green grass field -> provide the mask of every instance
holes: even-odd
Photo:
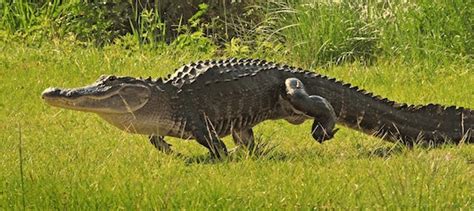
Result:
[[[174,209],[200,210],[215,209],[229,210],[284,209],[375,209],[474,210],[474,145],[446,145],[436,148],[416,146],[411,149],[384,141],[341,126],[334,139],[323,144],[315,143],[310,134],[310,122],[297,126],[281,121],[265,122],[255,128],[255,133],[265,152],[260,155],[234,154],[223,160],[211,160],[205,149],[195,142],[168,138],[175,150],[185,155],[176,157],[159,153],[148,141],[146,137],[122,132],[94,115],[51,107],[42,102],[39,94],[49,86],[72,87],[89,84],[103,74],[162,77],[183,64],[198,60],[231,56],[256,57],[310,69],[345,81],[393,100],[413,104],[436,103],[474,108],[474,78],[472,30],[472,5],[460,0],[434,4],[426,0],[385,4],[375,1],[353,3],[317,3],[307,0],[290,1],[288,8],[269,14],[267,26],[274,26],[272,21],[291,26],[254,40],[232,40],[220,48],[209,39],[197,34],[185,34],[169,45],[161,42],[147,44],[139,43],[134,35],[123,37],[98,48],[91,42],[77,40],[68,30],[54,24],[74,17],[62,12],[74,7],[60,1],[38,8],[29,0],[0,5],[0,210],[43,209],[99,210]],[[224,140],[229,148],[233,147],[233,141],[228,136]],[[72,28],[81,29],[81,22],[72,22]],[[275,41],[271,36],[283,36],[283,42]]]
[[[162,76],[183,63],[211,56],[204,54],[191,54],[170,49],[166,52],[137,52],[124,56],[127,52],[118,48],[75,48],[65,45],[47,45],[40,48],[27,47],[20,44],[4,44],[0,52],[1,96],[0,193],[0,209],[18,209],[24,207],[34,209],[54,208],[91,209],[183,208],[192,209],[305,208],[374,208],[473,209],[474,181],[473,177],[474,147],[465,145],[429,149],[417,147],[411,150],[344,128],[332,141],[322,144],[315,142],[309,134],[310,125],[293,126],[283,121],[266,122],[256,128],[259,140],[276,147],[264,156],[233,156],[227,160],[214,162],[207,158],[206,150],[193,141],[171,140],[176,150],[186,155],[185,159],[160,154],[143,136],[127,134],[112,127],[92,114],[63,110],[45,105],[38,96],[47,86],[77,86],[89,83],[101,74],[113,74],[139,76]],[[474,107],[473,95],[474,79],[468,66],[456,65],[435,69],[426,69],[424,64],[409,66],[398,63],[381,63],[376,66],[366,67],[355,64],[328,68],[321,72],[351,82],[398,101],[413,103],[437,102],[442,104]],[[226,143],[232,147],[232,140],[225,138]],[[22,160],[19,152],[21,146]]]

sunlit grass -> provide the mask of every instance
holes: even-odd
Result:
[[[75,87],[89,84],[103,74],[162,77],[184,63],[226,55],[259,57],[306,68],[340,79],[396,101],[417,104],[436,103],[474,108],[474,78],[472,60],[472,43],[469,16],[472,7],[464,1],[435,2],[424,0],[402,2],[370,1],[270,1],[260,6],[273,12],[261,25],[261,29],[281,28],[267,32],[249,31],[253,40],[235,39],[217,52],[205,37],[184,35],[181,43],[146,45],[137,42],[137,35],[154,31],[145,25],[133,34],[115,40],[115,45],[107,45],[97,48],[91,43],[79,41],[59,23],[71,24],[65,19],[77,1],[54,1],[44,4],[33,1],[15,1],[1,6],[0,59],[0,210],[39,209],[103,210],[108,209],[318,209],[381,209],[474,210],[474,147],[469,145],[448,145],[433,149],[416,146],[411,150],[343,127],[333,140],[323,144],[316,143],[310,136],[310,121],[296,127],[283,121],[266,122],[256,127],[255,132],[260,144],[259,151],[251,154],[240,151],[221,161],[211,159],[204,148],[192,140],[167,139],[183,157],[170,156],[160,153],[142,136],[125,133],[104,122],[96,115],[54,108],[44,104],[38,95],[49,86]],[[108,32],[98,28],[89,36],[93,37]],[[230,149],[234,145],[229,136],[223,139]],[[79,27],[78,32],[85,33],[93,27]],[[275,38],[282,43],[270,43]]]
[[[293,59],[305,64],[316,66],[357,60],[370,64],[382,58],[390,60],[396,58],[404,62],[416,64],[427,59],[431,65],[458,63],[472,58],[473,52],[472,25],[469,19],[473,7],[467,2],[460,0],[434,2],[426,0],[404,1],[396,1],[390,2],[373,0],[363,1],[357,0],[325,1],[303,0],[281,1],[275,0],[271,2],[285,2],[275,9],[281,28],[280,32],[285,39],[286,45],[291,46],[291,54]]]
[[[42,90],[50,86],[74,87],[90,83],[102,74],[112,74],[138,76],[163,76],[184,63],[214,56],[197,52],[166,48],[155,51],[130,52],[113,46],[102,49],[83,48],[63,43],[46,45],[40,48],[26,47],[20,44],[2,44],[0,56],[0,174],[0,209],[21,209],[24,196],[26,208],[35,209],[167,209],[176,208],[199,209],[235,209],[282,208],[293,209],[330,208],[348,209],[363,208],[473,209],[473,172],[474,148],[470,146],[446,146],[435,149],[416,147],[410,150],[351,130],[343,128],[332,141],[322,144],[315,142],[309,134],[310,122],[295,127],[283,121],[267,122],[256,127],[255,132],[261,142],[273,147],[267,154],[259,156],[235,155],[223,161],[204,162],[208,159],[207,151],[195,142],[169,139],[176,151],[185,154],[185,159],[159,153],[143,136],[133,135],[117,130],[92,114],[63,110],[45,105],[39,97]],[[413,103],[435,102],[474,108],[474,77],[467,63],[429,69],[423,62],[414,66],[406,66],[396,61],[381,62],[369,67],[355,64],[328,68],[320,72],[339,78],[398,101]],[[21,186],[19,151],[20,129],[23,149],[24,193]],[[299,64],[274,55],[273,60]],[[229,137],[224,139],[229,147],[234,146]]]

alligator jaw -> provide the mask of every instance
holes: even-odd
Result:
[[[111,87],[104,87],[100,88],[96,86],[86,86],[88,87],[68,89],[62,88],[48,88],[42,92],[41,97],[45,102],[53,106],[75,110],[86,111],[94,111],[90,109],[94,103],[94,102],[98,103],[100,101],[111,97],[116,94],[116,90],[111,90]],[[89,107],[85,106],[85,101],[88,101]]]
[[[53,106],[66,108],[70,108],[74,107],[74,101],[68,99],[64,93],[64,91],[58,88],[48,88],[42,92],[41,97],[45,102]]]
[[[77,88],[68,89],[54,88],[49,88],[43,91],[41,95],[42,99],[47,103],[53,106],[74,110],[99,113],[123,113],[132,112],[140,108],[148,101],[150,92],[148,88],[139,84],[121,84],[112,86],[92,84],[94,85]]]

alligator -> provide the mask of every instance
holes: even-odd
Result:
[[[314,119],[310,132],[314,139],[320,142],[331,139],[337,131],[335,123],[390,141],[411,145],[422,142],[436,145],[447,143],[473,143],[474,113],[472,109],[453,106],[443,106],[438,104],[416,105],[401,104],[371,93],[350,84],[310,71],[290,66],[257,59],[240,59],[232,58],[223,60],[209,60],[194,62],[176,69],[173,75],[156,79],[109,75],[100,77],[96,82],[88,86],[70,89],[62,88],[48,88],[42,94],[42,98],[50,105],[69,109],[95,113],[111,124],[127,132],[148,135],[151,143],[158,149],[167,153],[172,153],[171,146],[163,137],[168,136],[195,140],[208,149],[212,156],[219,157],[227,154],[227,149],[221,138],[228,135],[232,135],[234,142],[239,146],[251,149],[255,146],[252,127],[266,120],[284,119],[292,124],[300,124],[309,119]]]

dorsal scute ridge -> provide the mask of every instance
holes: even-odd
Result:
[[[344,87],[360,93],[375,100],[383,103],[397,109],[407,111],[415,112],[420,111],[440,113],[443,111],[452,112],[456,112],[457,114],[464,113],[474,114],[474,111],[472,110],[461,107],[451,106],[447,107],[439,104],[432,104],[432,103],[425,105],[411,105],[404,103],[400,103],[391,100],[387,98],[384,98],[379,95],[375,95],[371,92],[361,89],[357,86],[353,86],[349,83],[346,83],[335,78],[332,78],[325,75],[318,75],[311,76],[314,77],[321,78],[340,85]]]
[[[154,81],[150,75],[149,77],[148,77],[145,79],[143,80],[149,84],[155,83],[154,82]]]
[[[371,92],[361,89],[357,86],[353,86],[353,85],[349,83],[345,83],[344,81],[333,78],[326,75],[323,75],[308,71],[298,68],[296,69],[300,72],[303,72],[304,74],[308,74],[315,78],[320,78],[343,86],[344,87],[360,93],[366,96],[370,97],[375,100],[382,102],[395,108],[403,108],[408,106],[405,104],[400,104],[394,101],[382,97],[378,95],[375,95]]]
[[[228,62],[233,63],[237,62],[237,59],[234,57],[232,57],[228,59]]]
[[[231,79],[235,80],[239,78],[250,76],[254,76],[259,72],[270,70],[276,70],[300,74],[304,74],[304,77],[320,78],[336,84],[340,85],[346,89],[347,88],[360,93],[375,100],[400,110],[411,111],[411,112],[415,111],[434,112],[438,113],[443,112],[452,112],[474,114],[473,110],[461,107],[451,106],[447,107],[439,104],[415,105],[410,105],[393,101],[379,96],[358,87],[334,78],[323,75],[310,71],[284,64],[271,62],[261,59],[239,58],[230,57],[232,58],[213,60],[203,60],[187,64],[175,70],[175,73],[169,75],[165,78],[158,78],[155,80],[146,80],[153,82],[171,83],[180,88],[185,83],[191,83],[200,75],[213,68],[220,68],[229,69],[229,71],[233,71],[236,66],[260,66],[254,73],[233,78]],[[217,84],[225,80],[217,80]]]
[[[445,111],[450,112],[455,112],[459,115],[461,112],[470,114],[474,112],[473,110],[467,109],[462,107],[450,106],[449,107],[437,104],[430,103],[426,105],[412,105],[404,103],[400,103],[391,100],[387,98],[384,98],[379,95],[374,95],[374,94],[363,89],[359,89],[357,86],[349,87],[349,84],[342,83],[342,86],[347,87],[353,90],[363,94],[373,99],[383,103],[389,105],[394,108],[401,110],[409,111],[413,112],[422,111],[428,112],[441,113]],[[341,82],[334,78],[330,78],[327,80],[337,83]]]
[[[343,86],[347,88],[351,89],[351,84],[349,83],[343,83]]]
[[[344,82],[335,78],[332,78],[325,75],[321,75],[316,73],[311,77],[321,78],[340,85],[344,87],[358,92],[372,98],[373,99],[388,105],[394,108],[402,110],[415,112],[419,111],[434,112],[439,113],[447,111],[448,112],[456,112],[456,114],[460,114],[461,112],[467,115],[474,115],[474,110],[468,109],[463,107],[449,106],[449,107],[438,104],[431,103],[426,105],[411,105],[404,103],[400,103],[391,100],[387,98],[384,98],[378,95],[375,95],[371,92],[365,90]],[[303,70],[299,67],[298,70],[302,70],[304,72],[311,72],[309,71]],[[292,66],[288,68],[293,68]]]
[[[442,105],[429,103],[430,104],[424,105],[419,109],[423,111],[428,111],[433,112],[431,111],[436,111],[443,107]]]
[[[209,60],[205,60],[197,61],[184,65],[177,69],[171,74],[167,77],[161,80],[164,83],[168,83],[180,89],[184,84],[189,84],[194,82],[200,75],[205,73],[211,70],[218,70],[220,74],[227,73],[231,71],[235,70],[236,66],[255,66],[259,67],[256,72],[268,69],[268,67],[273,67],[277,66],[273,63],[258,59],[252,59],[244,58],[240,59],[236,58],[227,58],[229,59]],[[216,83],[224,81],[230,81],[227,79],[221,80],[217,79]],[[250,76],[253,76],[257,74],[247,74]],[[237,76],[232,79],[236,80]]]
[[[450,106],[449,107],[438,104],[436,104],[430,103],[425,105],[400,103],[390,100],[386,98],[383,98],[378,95],[376,96],[372,96],[373,99],[383,103],[389,105],[394,108],[405,111],[415,112],[419,112],[419,111],[423,112],[436,113],[440,114],[444,112],[455,112],[455,114],[459,114],[462,112],[471,113],[474,111],[462,107]]]

